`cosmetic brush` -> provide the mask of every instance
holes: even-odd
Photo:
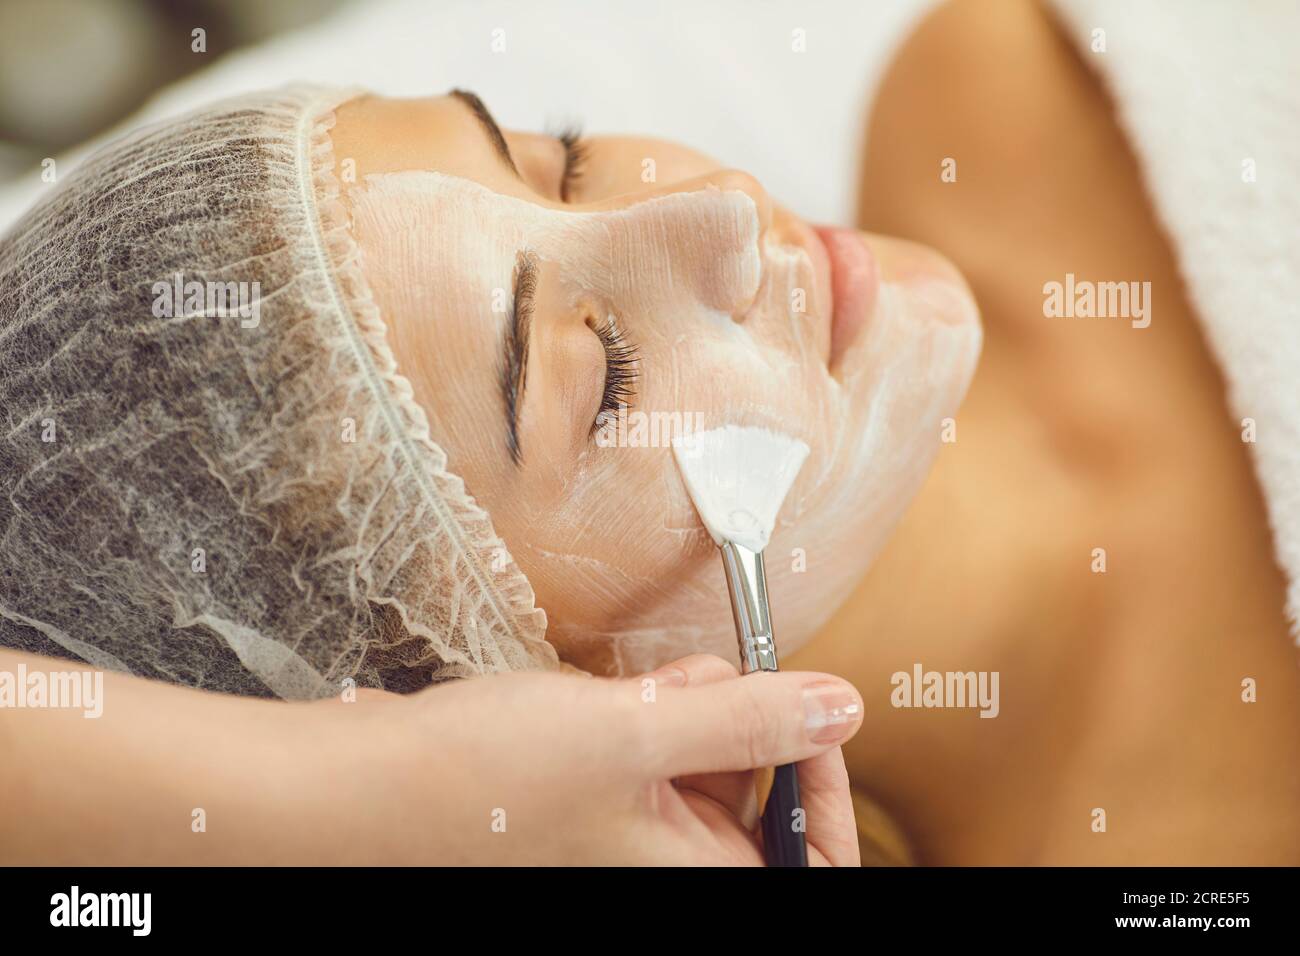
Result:
[[[742,673],[779,670],[770,612],[763,554],[779,511],[810,449],[806,443],[764,428],[730,425],[677,437],[672,443],[674,456],[696,510],[720,551],[739,645]],[[761,818],[764,850],[768,866],[807,866],[807,851],[803,827],[796,831],[792,824],[796,810],[801,810],[797,770],[793,763],[775,767],[773,784]]]

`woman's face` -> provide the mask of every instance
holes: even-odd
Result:
[[[944,260],[922,246],[845,231],[818,230],[774,203],[756,179],[680,146],[634,137],[601,137],[566,145],[563,137],[501,131],[472,94],[414,101],[363,98],[340,108],[332,138],[366,272],[400,364],[430,419],[431,431],[531,582],[549,620],[548,637],[567,661],[600,673],[633,673],[696,649],[735,657],[735,639],[719,559],[678,474],[669,443],[675,434],[729,424],[764,426],[804,440],[812,449],[783,508],[766,554],[778,648],[791,652],[813,635],[858,581],[923,478],[973,372],[981,339],[976,309],[963,280]],[[810,143],[808,175],[817,175],[816,148]]]

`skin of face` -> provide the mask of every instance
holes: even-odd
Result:
[[[974,370],[982,341],[978,314],[964,280],[943,258],[919,245],[862,234],[870,254],[855,261],[870,276],[853,286],[832,265],[834,244],[859,242],[853,234],[821,234],[769,198],[758,180],[678,145],[634,137],[588,138],[580,176],[564,184],[565,148],[555,136],[505,131],[506,160],[464,96],[401,101],[366,96],[339,107],[332,138],[362,263],[400,367],[429,418],[431,431],[528,578],[548,619],[548,638],[567,662],[601,675],[640,672],[694,650],[735,658],[734,630],[717,550],[695,513],[667,443],[634,426],[655,417],[670,427],[764,426],[807,441],[811,453],[785,502],[766,553],[774,626],[781,651],[792,651],[812,637],[858,582],[956,426],[952,419]],[[514,285],[526,255],[536,272],[518,415],[517,454],[512,454],[502,378]],[[608,365],[600,330],[612,321],[631,356],[629,394],[620,397],[629,430],[599,429]],[[855,323],[832,323],[836,299],[860,312]]]

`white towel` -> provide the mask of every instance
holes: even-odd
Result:
[[[1288,578],[1287,615],[1300,642],[1300,297],[1300,55],[1300,5],[1293,0],[1255,0],[1231,5],[1218,0],[1055,0],[1062,25],[1107,86],[1141,166],[1148,195],[1171,238],[1187,289],[1227,380],[1229,403],[1235,419],[1253,419],[1257,439],[1249,447],[1266,501],[1278,560]],[[1096,30],[1104,30],[1105,52],[1093,52]]]

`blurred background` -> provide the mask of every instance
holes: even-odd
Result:
[[[0,0],[0,182],[13,178],[46,158],[93,137],[137,109],[153,92],[239,48],[321,19],[347,0]],[[194,29],[203,29],[203,52],[195,51]]]
[[[42,161],[54,158],[59,180],[97,145],[145,123],[166,118],[229,96],[299,81],[358,87],[391,96],[430,96],[460,86],[480,94],[503,125],[532,131],[577,120],[590,133],[636,133],[682,142],[759,176],[775,196],[810,219],[850,223],[863,121],[874,83],[896,41],[933,0],[666,0],[647,4],[641,0],[0,0],[0,231],[55,185],[42,177]]]

